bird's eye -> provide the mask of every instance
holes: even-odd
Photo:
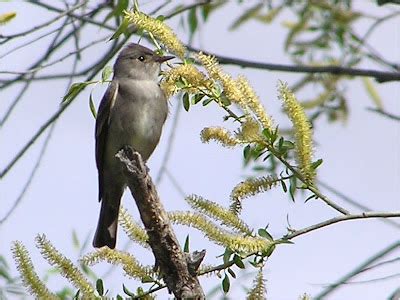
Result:
[[[145,57],[143,56],[139,56],[138,59],[139,61],[143,62],[145,59]]]

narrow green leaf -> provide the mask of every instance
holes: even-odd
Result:
[[[124,300],[124,298],[118,294],[116,297],[117,300]]]
[[[190,33],[190,37],[192,37],[194,34],[198,26],[198,22],[197,18],[196,7],[190,9],[188,16],[188,21]]]
[[[227,269],[229,274],[234,278],[236,278],[236,275],[234,271],[230,268]]]
[[[97,118],[97,113],[93,99],[92,94],[93,90],[90,94],[89,100],[89,104],[90,110],[92,114],[95,119]]]
[[[80,244],[79,239],[75,230],[73,230],[72,233],[72,239],[73,245],[75,249],[80,249]]]
[[[230,288],[230,280],[228,276],[229,275],[225,275],[225,276],[222,282],[222,286],[224,293],[228,293]]]
[[[209,103],[213,101],[213,99],[212,98],[208,98],[206,99],[202,102],[202,103],[203,106],[207,106]]]
[[[185,254],[186,253],[189,253],[190,249],[189,248],[189,241],[190,243],[189,239],[189,235],[188,234],[185,240],[184,249]]]
[[[73,298],[75,300],[79,300],[80,298],[80,291],[79,288]]]
[[[145,277],[141,278],[141,282],[144,283],[153,283],[154,281],[154,279],[150,276],[143,276]]]
[[[246,164],[250,161],[251,155],[251,147],[252,146],[248,145],[244,148],[243,152],[244,160],[245,160],[245,164]]]
[[[188,93],[184,93],[182,100],[183,100],[183,106],[186,111],[189,111],[190,106],[189,95]]]
[[[192,98],[192,104],[196,104],[202,100],[204,98],[205,94],[195,94]]]
[[[239,256],[235,254],[234,257],[234,261],[235,265],[241,269],[245,269],[245,266],[240,256]]]
[[[229,248],[226,248],[226,249],[223,255],[223,260],[224,264],[228,263],[230,259],[230,258],[233,253]]]
[[[123,290],[125,294],[131,297],[134,297],[137,296],[133,293],[123,284]]]
[[[282,187],[283,191],[286,193],[288,190],[285,182],[282,180],[281,182],[280,180]]]
[[[67,104],[70,102],[75,99],[75,98],[86,86],[91,84],[95,82],[79,82],[77,83],[73,83],[70,87],[66,95],[63,97],[62,104]]]
[[[316,161],[312,163],[312,167],[313,169],[317,169],[323,162],[323,160],[321,159],[320,159],[316,160]]]
[[[96,289],[100,296],[102,296],[104,293],[104,288],[102,279],[97,279],[96,284]]]
[[[113,72],[113,68],[111,66],[107,66],[103,69],[102,74],[102,81],[105,82],[108,80],[109,80],[110,77]]]
[[[129,24],[129,22],[125,17],[122,22],[118,28],[115,32],[111,37],[110,40],[116,39],[122,34],[126,34]]]
[[[258,232],[259,236],[260,236],[267,239],[271,241],[273,241],[273,238],[266,229],[262,228],[261,228],[257,230],[259,231]]]

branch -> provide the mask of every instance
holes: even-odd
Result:
[[[123,167],[129,188],[135,200],[143,223],[149,237],[149,242],[156,260],[156,266],[160,267],[160,272],[169,290],[179,299],[204,299],[204,293],[196,275],[197,268],[204,257],[205,251],[195,253],[192,258],[188,258],[182,251],[174,232],[166,212],[163,207],[151,178],[148,173],[147,169],[139,153],[134,151],[131,147],[126,146],[117,153],[116,157],[120,160]]]
[[[396,121],[400,121],[400,116],[398,115],[393,114],[380,109],[374,108],[367,108],[367,110],[377,113],[388,118]]]
[[[327,220],[310,226],[299,230],[294,230],[292,233],[288,234],[283,237],[284,240],[289,240],[299,236],[310,232],[339,222],[357,219],[378,218],[393,218],[400,217],[400,211],[390,212],[375,212],[364,212],[360,214],[344,215],[332,218]]]
[[[264,69],[264,70],[279,71],[297,73],[329,73],[335,75],[344,75],[353,76],[372,77],[381,83],[391,81],[400,81],[400,72],[387,72],[368,69],[361,69],[337,66],[336,65],[326,66],[316,66],[294,65],[288,65],[258,62],[224,56],[206,51],[186,45],[188,50],[196,52],[201,52],[216,57],[220,64],[230,64],[240,66],[245,68]]]

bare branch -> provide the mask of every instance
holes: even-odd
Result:
[[[259,62],[224,56],[206,51],[186,45],[186,46],[190,51],[201,52],[216,57],[220,64],[224,64],[235,65],[246,68],[263,69],[263,70],[280,71],[296,73],[329,73],[335,75],[360,76],[365,77],[373,77],[380,83],[392,81],[400,81],[400,72],[387,72],[370,69],[361,69],[337,66],[336,65],[326,66],[315,66],[293,65],[288,65],[268,63]]]
[[[159,198],[155,187],[148,173],[147,168],[138,152],[134,152],[131,147],[126,146],[115,155],[122,163],[129,188],[136,202],[142,221],[149,237],[149,242],[156,260],[156,266],[160,267],[160,272],[169,290],[179,299],[204,299],[204,294],[196,275],[197,268],[199,264],[199,259],[192,263],[190,259],[183,253],[178,242],[167,214]],[[204,256],[200,258],[200,263]],[[195,270],[190,267],[193,265]]]
[[[295,230],[288,234],[283,237],[283,239],[288,240],[292,239],[299,236],[316,230],[336,223],[345,221],[358,219],[377,218],[400,218],[400,211],[388,212],[376,212],[372,211],[370,212],[364,212],[360,214],[354,214],[344,215],[332,218],[327,220],[310,226],[299,230]]]

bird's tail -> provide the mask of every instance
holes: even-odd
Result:
[[[120,204],[120,200],[119,198],[116,206],[114,201],[108,201],[104,198],[101,203],[101,209],[98,223],[96,231],[93,242],[93,245],[96,249],[107,245],[110,249],[114,249],[116,244],[116,240],[118,223],[118,217]]]

